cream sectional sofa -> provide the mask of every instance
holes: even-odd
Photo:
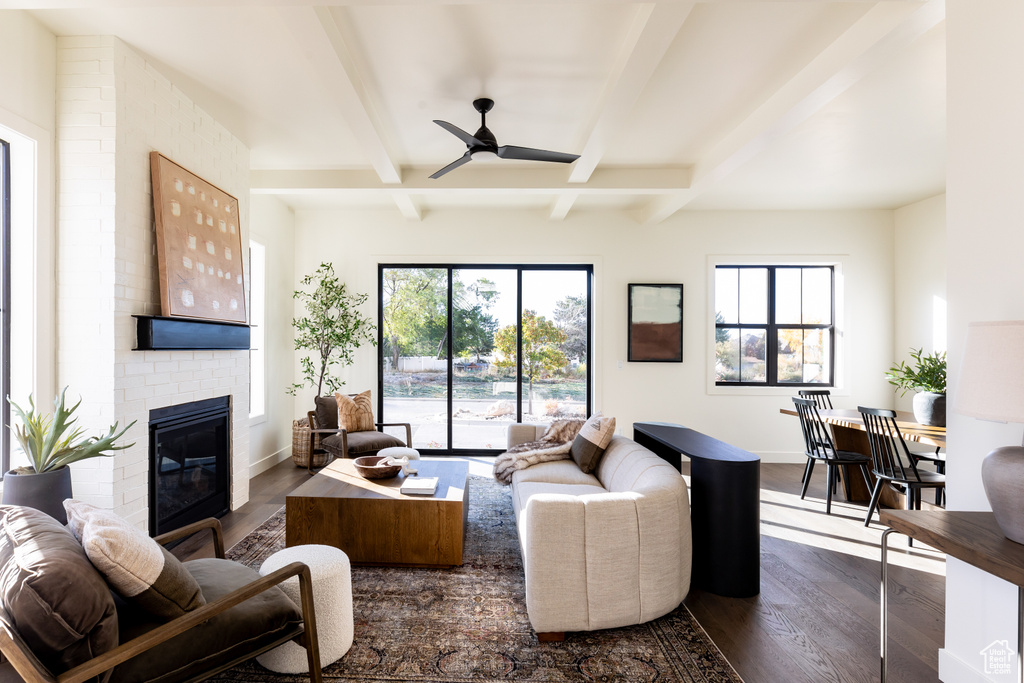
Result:
[[[565,632],[604,629],[646,622],[667,614],[678,606],[689,591],[692,554],[689,499],[685,481],[673,467],[646,448],[625,437],[615,435],[593,475],[583,473],[572,460],[541,463],[514,473],[512,480],[513,502],[525,573],[527,611],[532,626],[542,639],[557,639]],[[544,434],[545,426],[511,425],[508,434],[509,446],[537,440]]]

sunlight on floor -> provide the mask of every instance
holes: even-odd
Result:
[[[873,560],[880,561],[880,540],[884,527],[874,520],[869,528],[863,525],[866,508],[833,499],[831,515],[825,515],[825,501],[808,495],[803,501],[798,495],[761,489],[761,531],[763,535]],[[888,564],[945,576],[945,554],[919,544],[908,549],[906,536],[895,534],[889,537],[889,549]],[[821,516],[821,524],[808,529],[809,513]]]

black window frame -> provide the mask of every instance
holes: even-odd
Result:
[[[517,272],[516,291],[518,316],[517,323],[517,359],[516,424],[523,422],[523,356],[522,349],[523,273],[529,271],[551,271],[564,270],[586,272],[587,318],[587,362],[585,412],[588,419],[592,413],[594,406],[594,366],[593,357],[594,335],[594,264],[461,263],[378,263],[377,292],[377,350],[378,362],[377,415],[384,421],[384,336],[384,270],[398,268],[447,270],[448,285],[446,350],[447,358],[447,415],[452,414],[454,370],[452,315],[453,271],[458,270],[513,270]],[[487,449],[459,448],[453,447],[453,422],[450,418],[447,422],[447,447],[435,449],[418,448],[420,453],[433,456],[437,455],[500,454],[505,448]]]
[[[767,294],[767,321],[763,323],[718,323],[716,314],[715,331],[720,329],[739,330],[750,329],[765,330],[765,382],[737,381],[715,381],[716,387],[835,387],[836,366],[836,264],[789,263],[781,264],[731,264],[723,263],[714,265],[716,275],[719,269],[752,269],[767,270],[768,279]],[[816,269],[827,268],[830,273],[830,289],[831,322],[827,324],[776,323],[776,274],[778,269]],[[778,382],[778,339],[780,330],[810,330],[825,329],[829,331],[829,376],[827,382]],[[715,303],[713,307],[717,312],[718,292],[714,291]],[[803,290],[801,286],[801,312],[803,309]],[[741,293],[737,290],[737,305]]]
[[[11,178],[10,145],[7,141],[0,139],[0,421],[0,480],[10,468],[11,444],[11,435],[10,431],[11,413],[9,398],[11,388],[10,365],[11,327],[10,313],[11,309]]]

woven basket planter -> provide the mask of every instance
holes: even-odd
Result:
[[[321,467],[327,464],[331,459],[331,455],[323,450],[320,444],[321,434],[312,435],[308,418],[303,418],[293,421],[292,461],[298,467],[309,467],[309,461],[312,451],[312,467]]]

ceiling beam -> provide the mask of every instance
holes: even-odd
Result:
[[[382,183],[374,172],[363,170],[254,170],[250,172],[250,191],[259,194],[301,194],[324,193],[363,195],[376,194],[431,196],[463,194],[582,194],[657,195],[677,193],[689,186],[690,172],[687,168],[644,167],[634,168],[599,168],[593,174],[587,184],[570,184],[563,168],[523,166],[504,168],[480,162],[471,172],[452,173],[436,180],[428,178],[435,168],[407,167],[402,169],[403,182],[396,185]]]
[[[360,76],[340,24],[336,20],[330,8],[312,7],[306,12],[278,12],[281,21],[290,29],[293,37],[306,56],[311,67],[318,75],[326,92],[330,93],[341,114],[382,182],[387,183],[398,183],[402,181],[399,167],[392,159],[385,143],[384,129],[373,105],[368,89]]]
[[[402,193],[392,193],[392,197],[396,204],[399,210],[406,219],[413,221],[418,221],[422,220],[422,213],[417,203],[410,194]]]
[[[623,128],[629,114],[650,78],[661,63],[668,49],[693,9],[695,2],[648,5],[641,7],[632,23],[595,109],[596,115],[590,124],[580,157],[573,165],[570,182],[582,183],[587,181],[601,160],[613,136]]]
[[[326,90],[331,93],[344,118],[382,183],[389,184],[401,184],[401,168],[394,161],[389,151],[384,126],[374,103],[377,99],[361,76],[355,56],[350,46],[356,43],[347,31],[347,25],[338,19],[338,14],[344,12],[344,8],[315,6],[309,11],[300,13],[284,12],[279,13],[292,32],[293,37],[301,44],[313,67],[318,72]],[[413,200],[407,195],[401,193],[394,195],[397,206],[404,217],[411,220],[421,220],[421,212]]]
[[[557,197],[548,217],[552,220],[560,221],[564,220],[580,195],[575,192],[566,192],[557,196]]]
[[[748,115],[746,119],[715,142],[694,166],[691,186],[675,195],[656,198],[643,209],[643,222],[653,224],[661,222],[705,192],[830,103],[867,75],[892,61],[902,51],[945,19],[945,0],[930,0],[917,8],[900,3],[877,3],[835,41]]]
[[[636,11],[595,108],[595,115],[586,127],[585,141],[576,147],[582,150],[580,157],[573,165],[570,177],[571,183],[586,183],[597,167],[614,135],[623,128],[629,114],[650,78],[661,63],[666,53],[694,6],[693,2],[640,5]],[[552,219],[563,220],[579,194],[569,193],[558,198],[551,214]]]

